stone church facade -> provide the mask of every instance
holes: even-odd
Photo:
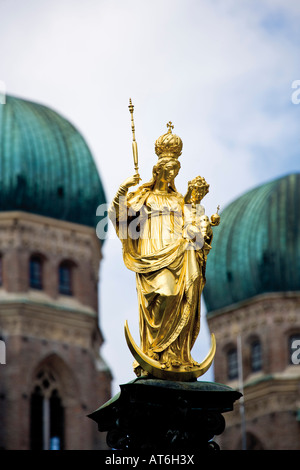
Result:
[[[94,175],[93,200],[89,194],[88,203],[84,199],[83,188],[87,182],[78,174],[95,170],[91,155],[76,130],[66,121],[47,108],[18,99],[8,97],[7,104],[2,107],[1,123],[2,127],[2,197],[0,201],[0,338],[5,345],[6,363],[0,365],[0,448],[11,450],[72,449],[85,450],[106,448],[105,436],[101,435],[87,415],[111,397],[111,371],[101,356],[103,338],[99,324],[98,287],[99,266],[101,261],[102,246],[96,235],[94,216],[97,205],[104,201],[104,196],[98,174]],[[17,150],[11,141],[18,132],[18,148],[23,147],[22,157],[26,163],[18,174],[26,181],[21,200],[16,199],[12,183],[17,162],[10,163],[12,158],[6,139],[10,140],[14,155]],[[42,197],[40,201],[31,200],[34,185],[40,173],[38,158],[48,165],[48,170],[56,173],[52,179],[45,177],[44,188],[46,204]],[[38,143],[34,137],[30,142],[30,132],[25,123],[36,126],[37,133],[47,122],[46,134],[51,141],[52,149],[43,134]],[[69,166],[70,174],[61,175],[53,154],[56,150]],[[75,148],[86,170],[76,169]],[[72,141],[72,148],[68,142],[63,149],[55,136],[59,132],[63,137],[62,142]],[[75,192],[82,197],[74,201],[72,194]],[[24,129],[21,134],[19,123],[22,118]],[[72,186],[62,178],[73,179]],[[11,121],[7,129],[9,116],[11,112]],[[11,175],[5,182],[8,171]]]
[[[227,207],[221,216],[220,232],[215,231],[212,251],[207,266],[207,286],[205,297],[208,312],[207,319],[210,331],[216,335],[217,348],[214,363],[215,381],[226,384],[243,392],[243,399],[236,403],[233,412],[225,413],[226,429],[217,439],[222,450],[300,450],[300,444],[300,251],[300,227],[299,218],[300,200],[300,174],[292,174],[267,183],[247,193]]]

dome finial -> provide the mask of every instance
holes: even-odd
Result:
[[[168,133],[172,133],[172,128],[173,130],[174,126],[171,121],[169,121],[166,126],[168,127]]]

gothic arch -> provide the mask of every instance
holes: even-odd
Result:
[[[53,353],[43,359],[34,369],[32,376],[30,395],[30,448],[33,450],[46,450],[51,449],[64,450],[67,436],[67,408],[71,409],[79,401],[76,398],[76,393],[78,389],[73,373],[61,357]]]
[[[42,359],[36,366],[33,371],[31,375],[30,382],[32,384],[38,381],[38,374],[43,370],[47,372],[52,374],[56,381],[64,403],[67,406],[74,403],[74,399],[77,403],[79,392],[79,387],[77,381],[73,372],[64,360],[56,353],[51,353]]]

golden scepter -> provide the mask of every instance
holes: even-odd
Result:
[[[133,116],[134,106],[132,103],[131,97],[129,100],[129,110],[131,114],[131,125],[133,137],[132,146],[134,163],[134,167],[137,175],[138,174],[139,176],[138,161],[138,154],[137,143],[135,139],[135,128]]]

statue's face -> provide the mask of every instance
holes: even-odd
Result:
[[[199,187],[197,186],[193,188],[191,195],[191,201],[194,203],[199,203],[201,201],[202,197],[201,191]]]
[[[200,202],[206,194],[205,189],[203,186],[195,186],[192,191],[191,198],[192,202],[200,203]]]
[[[179,168],[176,162],[170,162],[166,163],[161,169],[161,170],[158,176],[159,177],[161,181],[170,183],[170,182],[174,181],[175,178],[179,172]]]

